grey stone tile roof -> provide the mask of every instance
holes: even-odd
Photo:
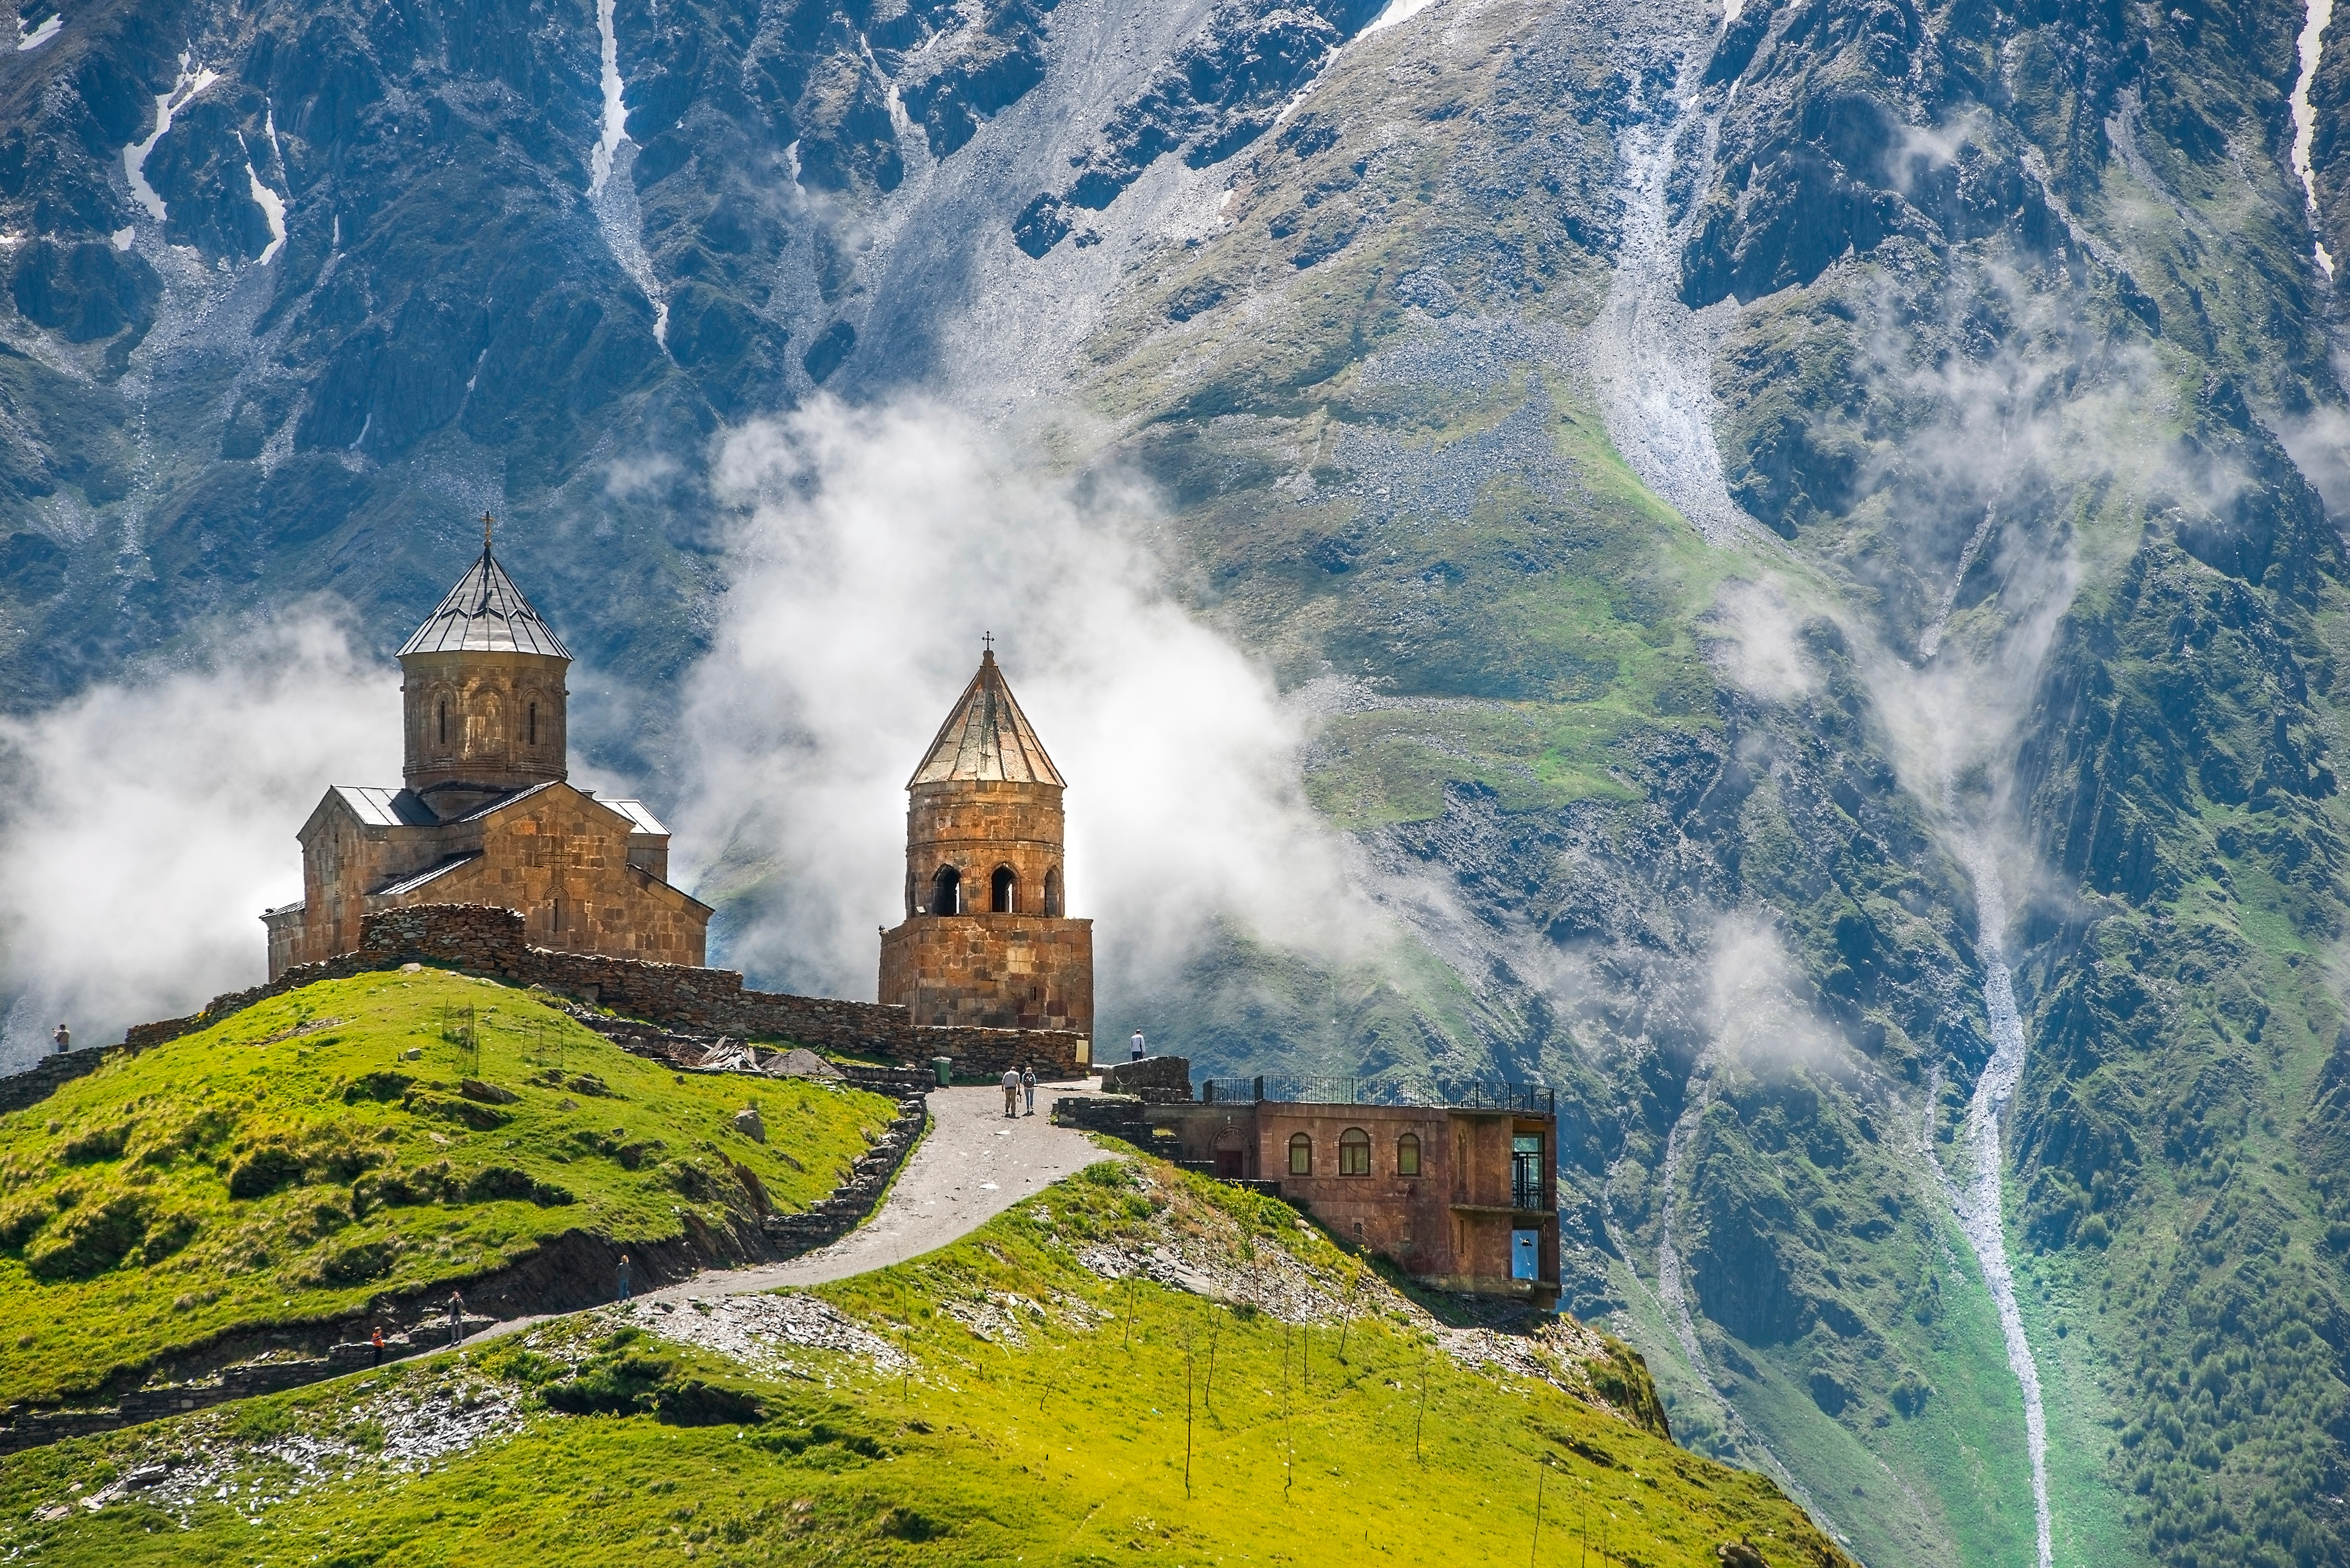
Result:
[[[907,786],[955,780],[982,780],[1065,784],[1012,694],[991,651],[983,652],[981,665]]]
[[[485,545],[483,555],[400,649],[399,654],[460,651],[513,651],[569,659],[571,656],[549,626],[530,605]]]
[[[605,799],[598,797],[598,803],[629,818],[632,825],[632,833],[667,837],[668,830],[639,800],[632,798],[618,798]]]
[[[432,826],[440,820],[429,806],[410,790],[342,785],[332,786],[363,826]]]
[[[405,874],[372,890],[372,896],[393,896],[404,894],[427,884],[462,866],[482,858],[482,851],[473,851],[452,856],[420,872]]]

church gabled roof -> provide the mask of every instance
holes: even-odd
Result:
[[[490,550],[485,524],[484,548],[480,557],[398,652],[401,658],[412,653],[467,651],[509,651],[570,659],[567,649],[497,562]]]
[[[990,649],[907,786],[957,780],[988,780],[1066,785],[1010,691]]]

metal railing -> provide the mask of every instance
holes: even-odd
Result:
[[[1499,1084],[1476,1080],[1460,1081],[1341,1077],[1278,1078],[1261,1075],[1253,1079],[1211,1079],[1203,1081],[1201,1098],[1204,1103],[1273,1103],[1422,1106],[1432,1108],[1513,1111],[1546,1116],[1555,1115],[1556,1090],[1546,1085]]]

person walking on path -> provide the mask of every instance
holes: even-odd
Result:
[[[380,1324],[374,1327],[371,1341],[371,1345],[373,1355],[373,1366],[378,1368],[381,1366],[386,1346],[386,1341],[382,1327]]]
[[[1143,1060],[1146,1054],[1146,1042],[1144,1033],[1139,1027],[1132,1034],[1130,1042],[1130,1061],[1137,1062]]]
[[[69,1029],[64,1022],[59,1022],[53,1035],[56,1052],[63,1054],[71,1049],[71,1037]]]
[[[1025,1115],[1033,1116],[1037,1080],[1032,1065],[1023,1069],[1021,1078],[1025,1102]]]
[[[448,1309],[451,1335],[451,1345],[455,1346],[462,1342],[464,1314],[464,1304],[459,1293],[453,1289],[448,1302]]]
[[[1001,1080],[1004,1096],[1004,1115],[1008,1117],[1015,1117],[1018,1114],[1018,1099],[1021,1083],[1021,1075],[1017,1067],[1006,1069]]]
[[[630,1262],[628,1254],[621,1254],[617,1268],[617,1300],[620,1303],[629,1303],[631,1297]]]

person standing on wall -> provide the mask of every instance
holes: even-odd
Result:
[[[459,1293],[453,1289],[448,1301],[448,1310],[452,1347],[462,1342],[464,1313],[464,1304]]]
[[[59,1054],[65,1054],[70,1050],[71,1039],[69,1029],[64,1022],[59,1022],[53,1035],[56,1052]]]
[[[617,1266],[617,1301],[627,1303],[631,1298],[630,1260],[628,1254],[621,1254]]]
[[[1008,1117],[1016,1117],[1018,1114],[1018,1099],[1021,1085],[1021,1073],[1016,1067],[1006,1068],[1001,1082],[1004,1096],[1004,1115]]]
[[[1024,1067],[1021,1075],[1021,1081],[1025,1101],[1025,1115],[1033,1116],[1037,1079],[1032,1066]]]
[[[1139,1027],[1132,1034],[1130,1042],[1130,1061],[1137,1062],[1143,1060],[1146,1054],[1146,1044],[1144,1033]]]

